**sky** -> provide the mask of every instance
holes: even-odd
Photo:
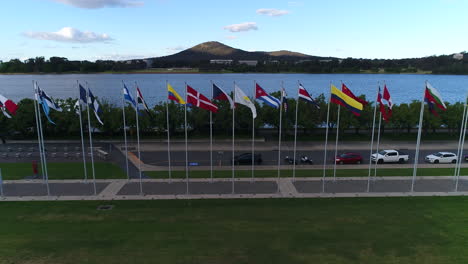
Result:
[[[318,56],[365,58],[409,58],[458,53],[468,49],[468,17],[464,14],[468,8],[468,1],[462,0],[301,0],[294,1],[281,0],[239,0],[233,1],[213,0],[8,0],[0,3],[2,20],[0,44],[0,60],[6,61],[15,58],[23,60],[39,56],[49,57],[54,56],[66,57],[72,60],[91,60],[105,59],[120,60],[163,56],[172,54],[206,41],[218,41],[230,46],[250,51],[264,51],[287,50]]]

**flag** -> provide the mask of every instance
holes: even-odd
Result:
[[[330,102],[343,106],[353,113],[354,115],[359,116],[360,116],[360,114],[363,109],[363,104],[346,94],[341,91],[333,85],[331,85],[331,95]]]
[[[188,85],[186,85],[187,93],[187,97],[186,99],[187,103],[192,105],[212,112],[215,113],[218,111],[218,107],[214,104],[206,97],[202,94]]]
[[[89,106],[93,111],[95,115],[98,122],[102,125],[103,125],[103,123],[99,116],[100,113],[102,113],[102,109],[100,107],[99,103],[97,99],[92,93],[90,89],[88,87],[88,104]]]
[[[256,86],[255,98],[261,100],[268,105],[272,107],[279,108],[280,104],[281,104],[280,100],[266,93],[263,88],[261,88],[257,83]]]
[[[244,92],[236,85],[235,86],[235,95],[234,102],[237,103],[244,105],[250,108],[251,109],[253,118],[255,119],[257,115],[256,108],[254,104]]]
[[[74,105],[73,107],[76,114],[79,115],[80,115],[80,99],[78,99]]]
[[[41,105],[44,113],[47,119],[50,123],[55,125],[55,124],[51,119],[49,113],[50,115],[50,110],[49,105],[42,96],[42,93],[39,87],[35,83],[35,98],[39,105]]]
[[[234,107],[234,103],[231,97],[223,90],[215,84],[213,82],[213,98],[211,99],[218,100],[222,100],[229,101],[232,110]]]
[[[167,83],[168,93],[168,99],[171,100],[172,100],[180,104],[185,104],[185,102],[181,96],[175,91],[169,83]]]
[[[377,99],[377,103],[379,103],[379,110],[382,115],[383,120],[387,122],[389,121],[389,116],[387,114],[384,103],[382,101],[382,96],[380,88],[380,85],[379,87]]]
[[[5,109],[5,107],[1,101],[0,104],[0,108],[4,116],[8,118],[12,118],[7,112]]]
[[[87,99],[87,93],[85,88],[80,84],[79,83],[79,88],[80,100],[85,104],[86,104],[88,100]]]
[[[287,112],[288,108],[288,104],[286,96],[287,96],[287,94],[284,88],[283,87],[281,91],[282,97],[282,103],[284,111],[285,112]]]
[[[137,96],[137,103],[136,108],[138,111],[138,104],[142,104],[144,109],[148,115],[152,118],[152,115],[147,104],[146,103],[143,97],[139,88],[137,87],[136,86]]]
[[[426,81],[426,86],[424,100],[428,105],[429,106],[429,110],[436,116],[438,116],[438,114],[435,110],[434,106],[436,106],[444,111],[448,109],[447,108],[443,101],[441,96],[439,92],[427,82]]]
[[[392,115],[392,111],[393,103],[389,92],[386,85],[384,85],[383,98],[383,100],[385,100],[388,107],[387,116],[389,119]]]
[[[354,95],[350,89],[343,83],[342,86],[342,92],[352,98],[360,103],[364,106],[368,104],[368,102]]]
[[[18,108],[18,107],[12,100],[8,99],[1,95],[0,96],[0,102],[3,106],[5,108],[12,114],[15,115]]]
[[[136,104],[135,100],[134,100],[125,84],[122,85],[124,86],[123,89],[124,100],[128,103],[129,103],[135,108],[136,108]]]
[[[61,112],[63,111],[61,107],[55,102],[52,99],[52,98],[47,95],[44,90],[43,90],[38,87],[37,86],[37,90],[39,95],[42,99],[43,102],[47,104],[48,108],[54,109],[55,110]]]
[[[307,91],[302,85],[303,84],[299,84],[298,97],[304,101],[312,104],[318,109],[320,109],[320,107],[317,102],[313,99]]]

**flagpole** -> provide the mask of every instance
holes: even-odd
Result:
[[[253,115],[252,116],[252,166],[251,164],[252,171],[251,182],[255,181],[254,180],[254,170],[255,156],[254,158],[255,152],[254,148],[255,146],[255,119]],[[256,81],[254,79],[253,94],[253,105],[255,101],[255,99]]]
[[[284,84],[282,80],[281,85],[281,101],[279,111],[280,109],[279,118],[279,129],[278,148],[278,161],[277,180],[277,191],[279,194],[280,190],[280,174],[281,154],[281,147],[282,127],[282,114],[283,104],[284,94],[283,96],[284,88]]]
[[[335,148],[334,163],[333,180],[336,181],[336,158],[338,150],[338,140],[339,136],[340,118],[340,113],[341,105],[338,105],[337,125],[336,131]]]
[[[45,176],[45,172],[43,158],[42,152],[43,153],[41,142],[41,135],[39,126],[38,111],[39,108],[37,107],[38,101],[38,97],[36,89],[35,83],[36,82],[32,81],[33,85],[33,90],[35,94],[34,106],[36,123],[38,139],[38,146],[39,154],[41,165],[41,173],[42,179],[45,183],[46,179]]]
[[[213,182],[213,155],[212,142],[213,144],[212,135],[212,111],[209,111],[210,119],[210,181]],[[211,80],[211,100],[213,100],[213,83]]]
[[[39,105],[38,101],[39,99],[38,91],[36,87],[37,87],[37,82],[33,81],[33,87],[35,95],[35,98],[34,103],[36,115],[36,119],[38,130],[39,148],[41,160],[41,167],[43,170],[42,172],[43,180],[46,184],[47,194],[47,196],[50,196],[50,189],[48,179],[48,173],[46,160],[44,142],[41,117]]]
[[[123,122],[123,127],[125,146],[125,152],[126,166],[127,180],[130,180],[129,170],[128,157],[128,149],[127,140],[126,127],[126,123],[125,106],[125,102],[123,89],[125,88],[123,80],[122,81],[122,88],[123,88],[121,92],[122,92],[121,97],[122,95],[122,104]]]
[[[421,104],[420,116],[419,123],[417,140],[416,151],[414,163],[413,173],[411,187],[411,192],[414,192],[414,186],[416,177],[418,160],[419,158],[419,152],[421,137],[422,126],[424,110],[424,103],[425,93],[427,85],[427,81],[426,80],[422,99]]]
[[[187,138],[188,140],[187,131],[187,104],[188,103],[184,104],[184,119],[185,137],[185,162],[186,186],[186,193],[188,196],[189,192],[189,184],[188,157],[188,147]],[[185,97],[187,103],[187,83],[185,83]]]
[[[143,189],[142,178],[141,165],[142,161],[141,160],[140,141],[139,130],[139,123],[138,106],[139,102],[138,101],[139,96],[138,93],[138,87],[136,81],[135,84],[135,91],[136,95],[135,98],[137,98],[136,107],[135,111],[136,117],[137,137],[137,141],[138,161],[139,179],[140,195],[143,195]]]
[[[81,140],[82,152],[83,159],[84,173],[84,182],[87,183],[88,176],[87,175],[86,158],[84,142],[83,126],[82,121],[82,114],[80,93],[78,79],[77,82],[77,86],[79,93],[78,101],[78,105],[80,129]]]
[[[92,138],[91,124],[90,120],[89,101],[89,86],[87,82],[86,81],[86,86],[87,90],[86,91],[87,101],[87,105],[88,125],[89,139],[90,145],[91,161],[92,165],[93,185],[94,191],[94,195],[98,194],[97,193],[96,186],[95,167],[94,164],[94,158]]]
[[[297,133],[298,115],[299,95],[299,92],[298,90],[296,102],[295,117],[295,124],[294,135],[294,139],[293,164],[293,182],[295,181],[296,167],[296,153],[297,137]],[[300,83],[298,80],[298,85],[299,87]]]
[[[325,142],[324,149],[324,161],[323,166],[322,185],[322,192],[325,192],[325,183],[326,169],[327,151],[328,138],[329,124],[330,105],[331,99],[331,91],[330,93],[330,97],[328,101],[327,108],[326,130]],[[330,83],[330,92],[331,90],[331,81]]]
[[[382,113],[380,112],[379,116],[378,131],[377,138],[376,153],[380,152],[379,151],[380,145],[380,135],[381,129]],[[374,170],[374,177],[377,177],[377,171],[378,161],[377,158],[375,163]]]
[[[168,162],[168,169],[169,169],[168,173],[169,179],[169,183],[172,183],[171,164],[171,160],[170,141],[170,136],[169,117],[169,99],[167,99],[166,104],[166,112],[167,130],[167,144]],[[168,83],[167,79],[166,82],[166,88],[168,84]]]
[[[374,106],[373,121],[372,129],[371,142],[370,150],[369,163],[368,177],[367,186],[367,192],[371,191],[370,190],[370,181],[371,173],[373,148],[375,129],[375,122],[377,107],[377,98]],[[380,88],[379,83],[378,81],[377,89],[377,93],[381,92],[380,91]],[[377,96],[378,98],[378,93]],[[377,163],[377,158],[376,161]]]
[[[235,186],[234,182],[235,176],[235,162],[234,158],[235,152],[235,102],[234,105],[232,107],[232,194],[236,193],[235,192]],[[236,85],[234,81],[233,97],[235,101],[235,89]]]
[[[464,104],[463,107],[463,112],[462,123],[461,123],[459,139],[457,150],[457,160],[454,173],[454,177],[457,177],[458,169],[458,165],[460,160],[461,152],[462,151],[460,151],[463,134],[463,133],[465,126],[466,105],[467,104]]]
[[[461,143],[460,151],[460,155],[457,157],[458,165],[456,181],[455,188],[455,192],[459,191],[458,190],[458,186],[460,173],[461,167],[461,157],[463,153],[464,146],[466,134],[466,127],[468,120],[468,107],[467,109],[466,104],[465,102],[465,107],[467,112],[464,117],[465,118],[464,123],[465,124],[463,127],[463,137]]]

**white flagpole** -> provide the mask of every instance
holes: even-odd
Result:
[[[123,127],[125,148],[125,152],[126,166],[127,180],[130,180],[129,170],[128,157],[128,149],[127,140],[126,127],[126,123],[125,106],[125,102],[123,89],[125,88],[123,81],[122,82],[122,105],[123,123]]]
[[[279,129],[278,148],[278,160],[277,179],[277,191],[279,194],[280,190],[280,174],[281,154],[281,147],[282,127],[282,114],[284,95],[283,97],[284,85],[283,80],[281,83],[281,96],[279,112]]]
[[[454,173],[454,177],[456,177],[458,172],[458,165],[460,161],[461,151],[461,145],[463,134],[463,133],[465,126],[465,121],[466,109],[466,104],[464,104],[463,107],[463,115],[460,130],[459,140],[457,150],[457,160]]]
[[[187,139],[188,141],[187,128],[187,83],[185,83],[185,94],[186,104],[184,104],[184,119],[185,137],[185,160],[186,186],[186,193],[188,196],[189,192],[189,176],[188,157],[188,146]]]
[[[37,131],[38,139],[38,147],[40,160],[41,166],[41,173],[42,179],[45,183],[46,180],[45,175],[45,171],[43,157],[43,151],[41,143],[41,134],[40,130],[39,125],[38,108],[40,110],[38,107],[38,97],[36,89],[35,83],[33,80],[33,90],[35,95],[34,104],[35,115]]]
[[[328,138],[329,124],[330,105],[331,99],[331,91],[330,93],[330,97],[328,101],[327,108],[327,112],[326,131],[325,141],[324,150],[324,157],[322,181],[322,192],[325,192],[325,183],[326,169],[327,151]],[[331,81],[330,83],[330,92],[331,90]]]
[[[166,104],[166,112],[167,130],[167,144],[168,162],[168,169],[169,183],[172,183],[171,166],[171,160],[170,141],[170,136],[169,117],[169,99],[167,99]],[[166,88],[168,83],[168,82],[166,79]]]
[[[414,186],[416,178],[418,161],[419,157],[419,151],[421,138],[422,124],[423,122],[424,106],[425,90],[427,86],[427,82],[426,80],[425,84],[422,101],[421,102],[420,118],[419,121],[418,134],[417,141],[415,158],[414,163],[413,173],[411,187],[411,192],[414,192]]]
[[[336,181],[336,158],[338,151],[338,141],[339,135],[340,117],[340,113],[341,105],[338,105],[338,109],[337,122],[336,131],[335,148],[334,163],[333,180]]]
[[[210,155],[210,181],[213,182],[213,151],[212,147],[213,143],[212,134],[212,113],[213,112],[209,111],[210,119]],[[211,80],[211,101],[213,98],[213,83]]]
[[[84,182],[87,183],[88,176],[87,175],[86,158],[84,142],[83,126],[82,121],[82,115],[81,102],[79,86],[78,79],[77,81],[78,94],[78,106],[80,126],[81,143],[82,149],[83,162],[84,170]]]
[[[367,188],[367,192],[371,191],[370,190],[370,180],[371,174],[372,160],[372,156],[375,130],[375,122],[377,107],[377,101],[378,95],[377,93],[377,95],[376,100],[374,108],[373,119],[372,131],[371,138],[371,144],[370,149],[369,164],[368,177]],[[377,92],[378,93],[379,93],[380,90],[379,81],[377,87],[378,87]]]
[[[252,114],[252,166],[251,164],[252,171],[251,182],[255,181],[254,180],[254,172],[255,156],[254,158],[255,152],[254,148],[255,146],[255,119]],[[252,102],[254,105],[255,99],[256,85],[256,81],[254,79],[253,95]]]
[[[42,174],[45,182],[46,183],[47,195],[50,196],[50,189],[48,179],[48,170],[47,166],[45,149],[43,133],[42,126],[41,114],[38,101],[39,96],[37,93],[37,83],[33,81],[33,85],[34,89],[35,97],[36,100],[34,100],[35,110],[37,114],[38,132],[39,137],[40,147],[42,150],[42,156],[41,156],[43,164],[42,166],[43,170]],[[40,153],[41,155],[41,150]]]
[[[457,175],[456,179],[455,192],[459,191],[458,190],[458,186],[460,173],[461,167],[461,163],[464,146],[466,134],[466,127],[468,120],[468,107],[467,109],[466,104],[465,102],[465,107],[467,110],[467,112],[464,117],[465,118],[464,122],[463,131],[463,137],[461,143],[460,149],[460,153],[458,157],[457,158],[458,163]]]
[[[97,193],[96,186],[95,167],[94,164],[94,157],[92,141],[92,135],[90,118],[89,103],[89,86],[87,82],[86,81],[86,86],[87,90],[86,91],[87,101],[87,105],[88,125],[89,139],[90,145],[91,161],[92,165],[93,185],[94,191],[94,195],[98,194]]]
[[[236,193],[235,192],[235,181],[234,183],[235,175],[235,163],[234,159],[235,151],[235,102],[232,108],[232,194]],[[233,98],[235,101],[235,88],[236,86],[234,81]]]
[[[380,142],[381,123],[382,119],[382,113],[380,112],[379,116],[378,131],[377,138],[376,153],[378,153],[379,152]],[[376,160],[374,170],[374,177],[377,177],[377,172],[378,160]]]
[[[135,97],[137,101],[136,102],[136,107],[135,111],[136,117],[137,137],[137,141],[138,161],[139,179],[140,191],[140,195],[143,195],[142,172],[141,169],[141,162],[142,164],[141,157],[140,145],[139,128],[139,124],[138,105],[138,99],[139,97],[137,87],[138,87],[135,81]]]
[[[297,137],[297,133],[298,115],[299,95],[299,88],[298,89],[296,102],[295,117],[295,124],[294,135],[294,139],[293,164],[293,182],[295,181],[296,167],[296,155]],[[298,80],[298,87],[300,84],[300,82]]]

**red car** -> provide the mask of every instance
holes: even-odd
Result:
[[[344,153],[336,156],[335,160],[337,164],[360,164],[363,162],[363,158],[362,157],[359,153],[355,153],[349,152],[348,153]]]

